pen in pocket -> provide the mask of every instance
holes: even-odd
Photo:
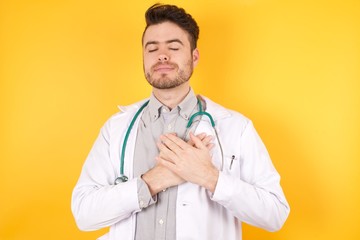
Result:
[[[231,170],[233,164],[234,158],[235,160],[235,155],[232,155],[230,164],[229,169]]]

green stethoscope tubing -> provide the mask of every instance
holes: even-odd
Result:
[[[199,112],[195,113],[190,117],[187,125],[186,128],[190,128],[191,124],[192,126],[193,120],[194,118],[200,115],[206,115],[210,120],[211,124],[213,128],[215,127],[215,123],[211,115],[208,113],[204,111],[203,110],[202,105],[200,100],[198,99]]]
[[[135,123],[138,117],[143,110],[148,104],[150,100],[148,100],[138,109],[133,118],[126,132],[123,143],[121,151],[120,162],[120,175],[117,179],[116,177],[114,184],[116,185],[122,182],[126,182],[128,179],[128,177],[124,175],[124,165],[125,153],[128,140],[131,131],[133,126]],[[212,116],[208,112],[204,111],[203,110],[202,105],[200,100],[198,98],[198,101],[199,111],[193,114],[189,119],[188,123],[186,127],[187,129],[190,128],[194,120],[194,118],[200,115],[205,115],[209,118],[211,125],[215,131],[216,137],[219,143],[220,148],[222,156],[223,156],[223,152],[218,136],[217,132],[215,128],[215,123]],[[223,158],[222,161],[223,163]]]
[[[124,164],[125,152],[127,144],[128,139],[132,128],[135,122],[139,115],[146,106],[148,105],[149,101],[149,100],[143,104],[135,114],[126,132],[124,140],[122,147],[121,153],[120,168],[120,175],[119,177],[115,179],[115,184],[117,184],[121,182],[126,182],[128,179],[128,177],[124,175]]]

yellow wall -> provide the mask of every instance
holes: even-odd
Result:
[[[360,0],[227,0],[219,1],[203,0],[199,1],[168,1],[185,7],[197,20],[201,28],[199,44],[201,58],[192,81],[195,91],[204,94],[223,105],[241,112],[251,118],[263,139],[282,178],[282,185],[292,209],[289,219],[280,232],[270,233],[248,226],[244,226],[244,240],[359,239],[360,167]],[[104,121],[117,110],[117,104],[128,104],[148,96],[151,90],[143,78],[140,40],[144,25],[143,13],[155,1],[80,1],[2,0],[0,4],[0,178],[0,239],[8,240],[23,239],[94,239],[105,231],[85,233],[77,229],[70,211],[71,191],[78,178],[83,162]]]

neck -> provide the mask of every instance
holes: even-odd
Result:
[[[172,109],[179,105],[184,98],[186,97],[190,90],[190,86],[188,84],[184,84],[175,88],[169,89],[159,89],[153,88],[153,93],[154,95],[159,101],[170,109]]]

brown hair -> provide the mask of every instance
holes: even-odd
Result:
[[[169,21],[177,25],[189,34],[189,38],[191,49],[194,50],[197,46],[197,42],[199,35],[199,28],[196,22],[191,15],[185,12],[185,10],[174,5],[161,4],[157,3],[150,7],[145,13],[146,27],[143,33],[143,37],[149,26],[158,24]]]

